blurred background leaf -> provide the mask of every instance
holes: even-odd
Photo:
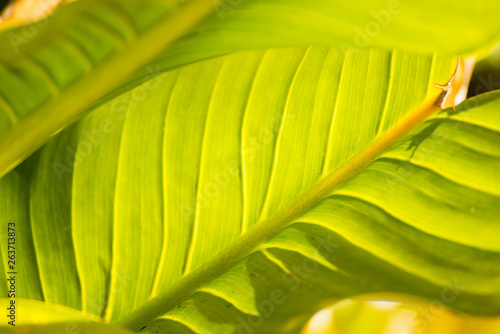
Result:
[[[352,299],[348,299],[317,313],[305,328],[302,334],[434,334],[491,334],[500,333],[500,317],[474,317],[462,313],[452,312],[443,305],[422,301],[410,304],[406,303],[379,301],[363,301]]]

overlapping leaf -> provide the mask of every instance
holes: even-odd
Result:
[[[192,33],[182,39],[171,48],[162,54],[162,62],[169,64],[185,63],[187,59],[198,60],[201,55],[206,56],[218,55],[222,52],[273,47],[318,45],[336,45],[366,49],[371,47],[396,48],[421,52],[441,52],[447,54],[475,55],[487,53],[498,39],[498,29],[496,16],[500,9],[500,4],[494,0],[475,2],[457,2],[450,0],[436,2],[431,0],[420,1],[400,0],[361,1],[313,0],[305,2],[300,0],[234,0],[216,2],[215,10],[217,15],[213,15],[196,27]]]

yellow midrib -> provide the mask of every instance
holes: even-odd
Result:
[[[441,90],[435,87],[431,87],[432,92],[422,104],[383,135],[375,139],[362,151],[336,170],[318,181],[315,185],[292,201],[284,208],[272,216],[259,222],[250,230],[229,247],[225,249],[214,258],[184,277],[165,292],[150,300],[135,311],[117,322],[121,325],[136,331],[158,316],[164,314],[194,293],[200,286],[217,277],[236,263],[252,253],[261,244],[282,230],[329,195],[335,188],[354,177],[379,156],[397,142],[402,139],[428,118],[435,112],[440,109],[440,103],[436,103],[440,96]],[[453,82],[453,88],[459,87],[461,82]]]

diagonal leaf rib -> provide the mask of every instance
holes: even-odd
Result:
[[[252,81],[244,111],[240,129],[241,165],[241,171],[242,193],[243,205],[241,225],[241,234],[246,233],[248,228],[248,221],[247,212],[248,208],[247,193],[248,192],[247,187],[246,173],[245,162],[245,145],[244,141],[245,135],[245,123],[247,119],[248,115],[248,111],[249,103],[254,93],[255,85],[260,74],[266,57],[266,53],[264,53],[258,68]]]
[[[163,233],[164,234],[161,259],[158,265],[157,270],[151,292],[151,296],[155,295],[159,285],[159,280],[162,271],[165,265],[165,254],[167,251],[167,236],[168,230],[165,225]],[[165,169],[166,169],[165,158],[165,145],[168,139],[165,135],[165,131],[164,130],[162,141],[162,185],[165,189],[166,180]],[[166,107],[165,118],[169,114],[169,110],[171,103],[171,95]],[[172,91],[174,91],[178,82],[178,77],[176,77],[175,82],[173,86]],[[168,218],[164,208],[163,217],[164,221]],[[166,201],[166,192],[163,192],[163,200]]]
[[[247,233],[231,246],[222,251],[219,255],[192,272],[179,281],[166,292],[147,302],[141,307],[117,323],[134,330],[138,330],[145,324],[179,304],[183,300],[190,296],[195,290],[207,282],[213,279],[253,252],[257,246],[285,228],[304,213],[316,205],[333,190],[355,176],[385,151],[408,134],[440,108],[434,105],[439,95],[438,89],[434,89],[434,93],[416,109],[380,138],[375,140],[366,148],[338,169],[317,182],[314,186],[291,202],[283,209],[272,216],[259,222]]]
[[[209,112],[214,108],[209,104],[206,114],[201,146],[200,153],[200,168],[198,173],[197,184],[197,190],[195,200],[195,211],[193,225],[191,233],[189,246],[186,254],[186,258],[184,262],[183,275],[189,273],[191,269],[193,252],[194,247],[197,234],[198,234],[199,205],[199,202],[201,197],[200,180],[202,173],[203,160],[206,158],[206,148],[205,150],[207,132],[207,128],[209,120]],[[217,89],[218,84],[220,84],[220,79],[221,73],[223,69],[225,61],[223,61],[217,75],[211,94],[213,95]],[[212,97],[209,101],[213,101]]]
[[[385,123],[386,119],[387,109],[388,111],[390,100],[391,94],[393,93],[394,73],[396,53],[394,49],[393,51],[390,55],[390,64],[389,79],[388,88],[386,94],[384,106],[377,128],[376,136],[378,136],[382,134],[383,127]]]
[[[279,154],[279,145],[285,121],[287,116],[288,104],[290,100],[292,90],[296,81],[298,75],[310,51],[309,47],[303,55],[301,60],[296,69],[289,87],[284,108],[279,127],[278,132],[275,143],[274,154],[274,159],[272,164],[271,173],[268,184],[268,188],[264,197],[264,201],[262,209],[260,215],[260,220],[267,216],[268,211],[269,207],[269,200],[270,192],[276,172],[276,166]]]
[[[332,151],[333,144],[331,139],[334,128],[338,107],[339,101],[341,94],[341,89],[343,88],[344,74],[345,69],[347,60],[349,53],[349,49],[347,49],[342,63],[340,76],[339,77],[339,81],[336,94],[336,99],[333,112],[333,116],[330,124],[328,137],[325,155],[323,162],[322,170],[321,175],[323,176],[327,175],[326,170],[327,172],[327,162],[331,160],[330,156]]]

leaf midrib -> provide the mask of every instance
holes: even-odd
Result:
[[[311,188],[300,195],[272,216],[260,221],[246,233],[212,259],[190,273],[173,285],[165,292],[148,301],[131,313],[116,322],[125,327],[137,331],[152,320],[172,309],[195,292],[200,287],[222,274],[231,267],[255,251],[263,243],[284,229],[309,210],[318,204],[324,199],[335,189],[357,175],[384,152],[415,129],[435,112],[440,109],[435,102],[439,97],[441,90],[432,87],[433,91],[423,103],[383,135],[375,139],[364,149],[336,170],[317,181]]]

